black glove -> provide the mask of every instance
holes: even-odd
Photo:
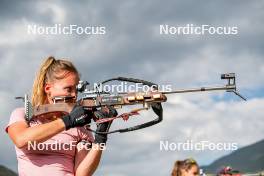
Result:
[[[108,132],[111,125],[112,121],[108,121],[110,122],[99,123],[97,126],[96,132],[99,132],[99,134],[97,133],[95,133],[95,139],[94,143],[101,144],[101,143],[105,144],[107,140],[107,134],[100,134],[100,132]],[[110,106],[106,106],[108,107],[102,107],[102,109],[94,112],[94,115],[97,120],[104,118],[110,118],[114,117],[118,115],[117,111],[112,107]]]
[[[67,130],[74,127],[82,126],[91,122],[91,117],[92,117],[88,111],[83,108],[85,107],[78,105],[76,105],[73,109],[70,114],[63,117],[62,118],[63,121],[65,125],[66,130]]]

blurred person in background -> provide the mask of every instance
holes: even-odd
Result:
[[[190,159],[180,160],[176,161],[174,165],[173,169],[171,173],[171,176],[198,176],[200,174],[199,171],[199,167],[198,163],[193,159],[191,157]]]

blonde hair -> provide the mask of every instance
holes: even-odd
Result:
[[[189,170],[194,166],[195,166],[199,167],[197,163],[194,159],[190,158],[191,159],[181,160],[183,161],[179,160],[174,163],[174,166],[171,174],[171,176],[182,176],[182,170],[188,171]]]
[[[43,62],[35,78],[32,90],[32,105],[35,106],[41,105],[45,104],[47,97],[47,95],[44,90],[45,84],[48,83],[54,82],[56,80],[63,79],[65,76],[65,74],[61,75],[62,71],[77,73],[76,74],[79,78],[79,74],[77,70],[73,64],[69,61],[65,60],[57,60],[52,56],[50,56]]]

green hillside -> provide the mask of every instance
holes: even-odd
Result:
[[[17,174],[11,170],[7,168],[4,166],[0,165],[0,176],[17,176]]]
[[[230,166],[235,169],[245,173],[246,172],[256,172],[263,171],[264,169],[264,140],[262,140],[256,143],[239,149],[226,156],[220,158],[215,161],[211,164],[207,166],[201,167],[203,168],[205,172],[214,173],[220,168],[223,166]]]

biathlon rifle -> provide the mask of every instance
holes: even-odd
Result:
[[[234,93],[241,98],[246,101],[244,97],[237,92],[236,87],[236,82],[235,73],[221,74],[221,79],[227,80],[227,84],[223,86],[208,87],[204,87],[187,89],[181,89],[170,91],[160,91],[157,89],[158,85],[154,83],[147,81],[133,78],[119,77],[106,80],[100,83],[102,85],[113,81],[117,81],[133,83],[139,83],[145,85],[149,87],[155,88],[155,90],[144,92],[124,92],[113,94],[96,89],[87,89],[89,83],[85,81],[80,81],[77,87],[78,92],[82,93],[82,95],[77,102],[70,101],[77,98],[69,96],[58,97],[54,97],[53,100],[54,104],[47,104],[33,107],[30,102],[27,95],[24,97],[16,97],[16,99],[23,99],[25,104],[25,117],[28,122],[35,118],[40,118],[49,114],[55,114],[59,112],[65,115],[71,112],[76,103],[85,107],[85,109],[91,110],[100,108],[104,106],[113,106],[117,108],[128,105],[142,104],[144,106],[142,108],[134,109],[128,113],[125,113],[115,117],[111,118],[97,120],[96,123],[103,123],[108,121],[112,121],[118,118],[123,118],[134,115],[138,115],[140,110],[147,110],[151,107],[156,115],[159,117],[151,121],[141,124],[127,128],[110,131],[105,133],[114,133],[118,132],[122,133],[141,129],[152,126],[159,123],[163,120],[163,113],[161,103],[166,102],[167,99],[166,94],[172,94],[194,92],[214,91],[223,90]],[[96,131],[89,129],[96,133],[101,133]]]

